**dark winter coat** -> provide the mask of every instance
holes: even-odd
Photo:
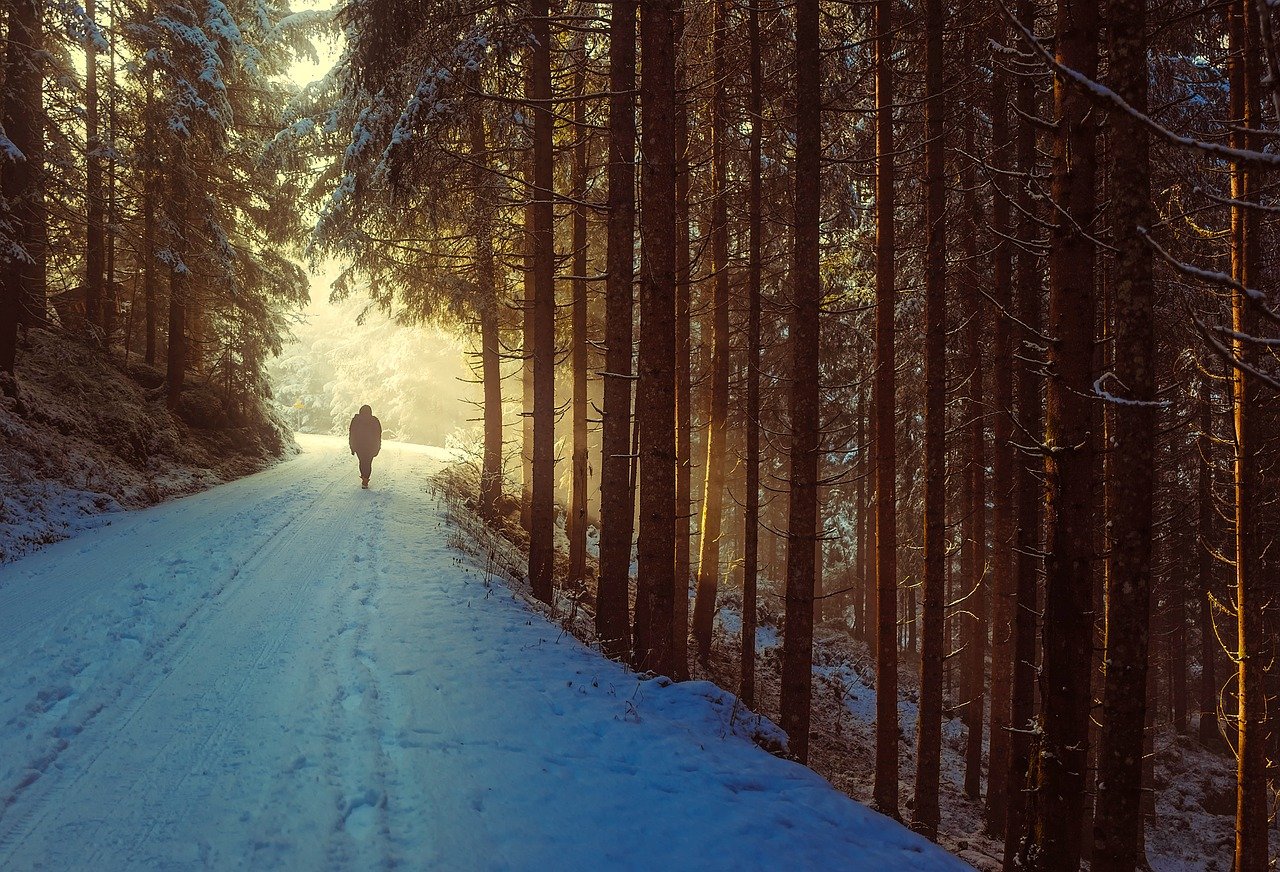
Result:
[[[379,454],[381,445],[381,425],[379,419],[371,414],[371,410],[366,406],[352,419],[349,430],[349,444],[351,451],[360,456],[374,457]]]

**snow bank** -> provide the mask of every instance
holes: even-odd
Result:
[[[70,337],[31,329],[18,356],[19,401],[0,397],[0,564],[85,528],[109,521],[107,513],[150,505],[178,494],[194,492],[256,470],[284,454],[293,441],[280,424],[259,410],[230,414],[215,393],[195,383],[185,391],[175,415],[166,410],[161,392],[162,374],[135,361],[127,367]]]

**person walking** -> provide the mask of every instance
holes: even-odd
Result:
[[[361,406],[358,414],[352,418],[349,429],[349,445],[352,454],[358,456],[362,488],[368,490],[372,460],[380,453],[382,428],[379,419],[372,414],[371,407],[367,404]]]

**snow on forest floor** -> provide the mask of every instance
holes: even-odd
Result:
[[[459,550],[441,503],[423,483],[443,459],[440,451],[389,443],[375,465],[373,490],[359,490],[354,463],[335,438],[299,437],[306,453],[260,474],[167,504],[132,513],[0,568],[0,794],[0,869],[365,868],[392,866],[457,869],[766,868],[959,870],[967,867],[935,846],[842,795],[810,770],[771,755],[743,736],[771,730],[711,683],[643,680],[566,635]]]
[[[1187,735],[1178,736],[1167,724],[1158,727],[1154,744],[1155,815],[1147,821],[1147,858],[1152,872],[1226,872],[1233,867],[1235,794],[1234,757],[1209,751],[1194,738],[1197,726],[1193,715]],[[811,766],[855,800],[871,802],[875,757],[876,670],[865,645],[854,641],[834,622],[816,629]],[[938,843],[981,870],[999,870],[1002,846],[984,835],[984,803],[964,795],[966,728],[958,715],[943,721],[940,797],[942,817]],[[900,807],[905,818],[910,818],[916,761],[915,744],[919,663],[905,654],[899,672],[899,763]],[[725,686],[736,686],[740,603],[731,595],[723,598],[716,618],[712,665],[705,675]],[[766,624],[757,631],[759,710],[766,714],[777,712],[779,637],[775,627]],[[1272,828],[1272,857],[1280,853],[1280,832]]]
[[[151,505],[179,494],[191,493],[260,469],[290,450],[282,426],[252,409],[233,422],[215,393],[197,383],[187,385],[176,413],[169,411],[159,390],[164,374],[133,359],[128,366],[66,334],[34,329],[25,332],[17,360],[20,400],[0,396],[0,564],[80,531],[109,521],[112,512]]]

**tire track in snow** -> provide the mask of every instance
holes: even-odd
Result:
[[[193,607],[152,649],[134,672],[120,681],[116,692],[106,703],[91,710],[87,717],[73,727],[75,738],[83,737],[105,711],[114,711],[115,705],[127,691],[148,688],[145,692],[140,691],[103,739],[94,738],[97,748],[78,767],[78,774],[68,783],[55,783],[47,775],[73,747],[73,742],[65,739],[56,743],[52,750],[31,761],[30,775],[7,795],[0,809],[0,860],[10,860],[44,818],[52,800],[77,786],[111,745],[112,739],[123,733],[136,716],[191,653],[193,639],[185,631],[214,605],[222,605],[241,585],[236,584],[254,576],[254,569],[306,532],[306,521],[322,508],[330,494],[347,476],[335,471],[331,480],[308,500],[298,499],[299,507],[239,562],[231,566],[213,589],[198,597]],[[179,736],[172,732],[161,752],[167,751]],[[13,821],[11,811],[21,803],[27,805]],[[190,547],[197,538],[183,542],[180,547]],[[155,771],[148,768],[142,777]]]

